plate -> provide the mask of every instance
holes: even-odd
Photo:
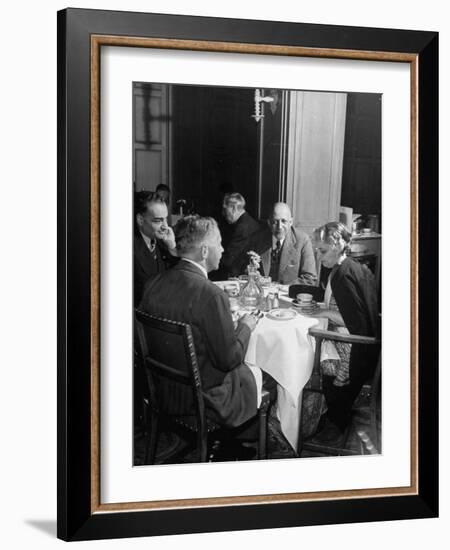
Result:
[[[294,299],[292,300],[292,304],[296,307],[307,309],[315,309],[317,306],[317,302],[313,300],[308,302],[299,302],[298,300]]]
[[[295,311],[291,309],[283,309],[279,308],[281,309],[274,309],[268,312],[266,316],[271,319],[274,320],[290,320],[294,319],[297,315]]]
[[[301,303],[294,299],[291,304],[300,312],[307,315],[315,313],[319,308],[316,302],[314,301],[306,303],[306,302]]]

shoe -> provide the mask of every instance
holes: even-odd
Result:
[[[317,425],[317,429],[316,429],[315,433],[319,433],[324,429],[326,428],[328,424],[330,424],[331,421],[328,418],[328,416],[326,412],[322,414]]]
[[[327,419],[324,426],[322,430],[317,433],[313,437],[309,442],[312,444],[316,445],[339,448],[342,448],[345,440],[345,433],[340,430],[334,423]]]

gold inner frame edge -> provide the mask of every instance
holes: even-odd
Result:
[[[367,498],[413,495],[418,495],[418,285],[419,280],[418,265],[418,80],[419,72],[418,55],[410,53],[320,48],[243,43],[135,37],[108,35],[91,35],[90,98],[91,125],[90,130],[91,226],[91,513],[99,513],[141,510],[154,510],[297,502]],[[411,467],[411,486],[370,489],[258,495],[113,503],[104,504],[100,502],[100,307],[100,84],[100,51],[102,46],[136,47],[213,52],[363,60],[410,63],[411,114],[410,118],[411,142],[411,295],[411,442],[410,449]]]

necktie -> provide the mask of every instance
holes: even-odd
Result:
[[[272,279],[272,281],[278,281],[279,272],[279,268],[281,249],[281,242],[277,239],[275,249],[272,249],[271,258],[270,276]]]
[[[152,239],[150,242],[150,246],[149,249],[151,254],[156,261],[157,259],[156,244],[156,240]]]

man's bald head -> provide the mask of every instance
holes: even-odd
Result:
[[[269,224],[271,231],[273,235],[276,239],[281,241],[285,239],[292,225],[292,216],[291,211],[289,205],[283,202],[278,202],[274,204],[271,216],[269,220]]]

